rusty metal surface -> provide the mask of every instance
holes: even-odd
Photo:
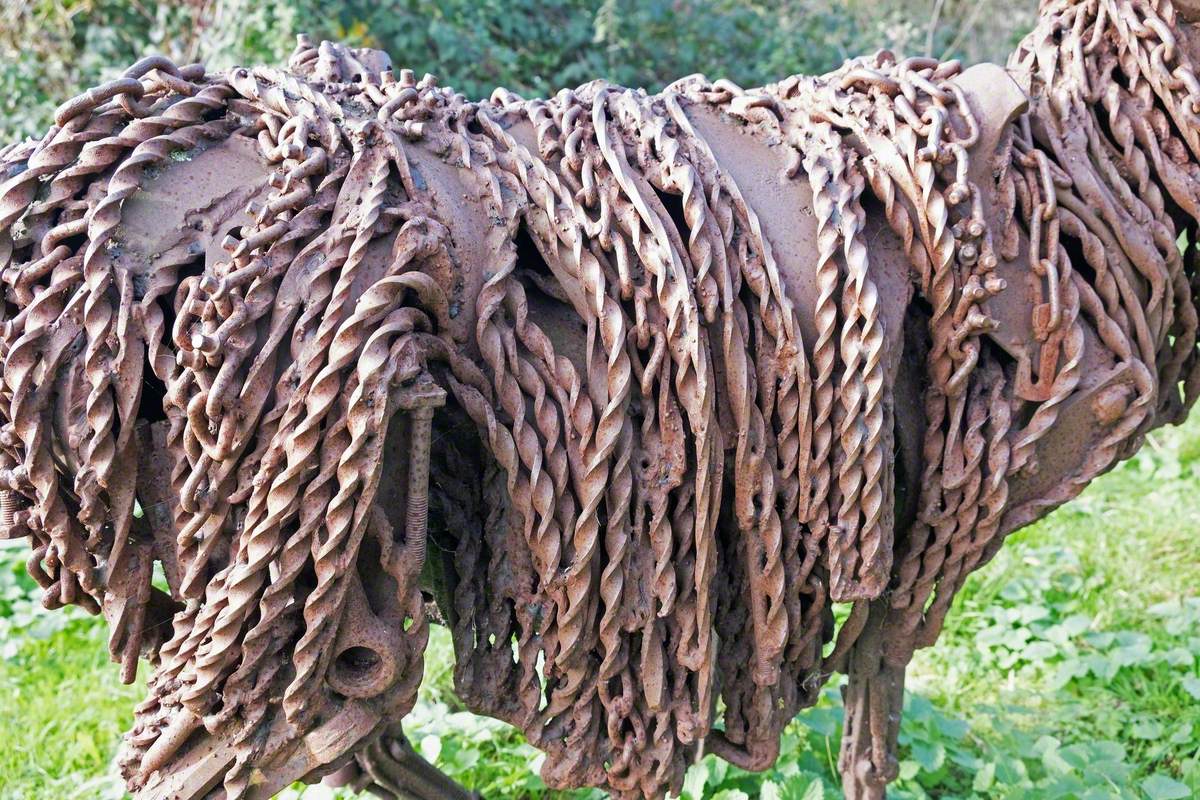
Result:
[[[416,699],[430,620],[449,626],[455,643],[455,690],[470,709],[516,724],[547,756],[542,776],[551,787],[603,786],[616,797],[663,798],[704,751],[761,770],[778,756],[781,729],[836,671],[849,674],[841,765],[848,798],[880,798],[893,776],[905,664],[938,636],[953,596],[1014,529],[1045,514],[1138,447],[1151,427],[1183,419],[1200,391],[1196,306],[1200,163],[1197,4],[1149,0],[1056,0],[1004,69],[875,54],[819,78],[796,76],[756,90],[691,76],[656,95],[595,82],[541,101],[500,91],[481,104],[390,65],[382,54],[302,39],[288,66],[214,73],[149,57],[112,82],[65,103],[44,138],[0,150],[0,536],[30,540],[30,568],[49,608],[73,603],[106,617],[124,680],[144,657],[154,668],[119,763],[138,798],[266,797],[294,780],[327,779],[393,797],[470,797],[415,755],[400,725]],[[844,623],[834,625],[834,603],[852,604]]]

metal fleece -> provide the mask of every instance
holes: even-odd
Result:
[[[1139,447],[1153,426],[1181,420],[1200,392],[1197,335],[1200,169],[1199,3],[1162,0],[1053,0],[1005,68],[875,54],[821,77],[795,76],[758,89],[688,77],[655,94],[594,82],[541,101],[501,91],[478,103],[390,65],[383,54],[302,39],[286,70],[259,67],[215,73],[153,57],[63,105],[45,137],[0,149],[0,537],[29,539],[29,566],[51,608],[73,603],[108,619],[111,655],[130,682],[142,657],[153,667],[119,763],[137,798],[265,798],[295,780],[344,782],[386,797],[470,797],[408,747],[401,724],[417,698],[430,621],[451,629],[456,692],[469,709],[515,724],[546,757],[542,776],[551,787],[601,786],[619,798],[664,798],[704,752],[759,771],[778,757],[781,730],[836,672],[847,673],[841,767],[847,798],[880,798],[893,777],[905,664],[937,638],[954,595],[1012,531],[1044,515]]]

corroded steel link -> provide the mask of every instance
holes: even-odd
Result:
[[[279,503],[261,520],[255,512],[262,507],[257,505],[251,499],[241,540],[245,543],[239,550],[239,563],[223,584],[230,599],[214,623],[209,647],[197,660],[197,678],[190,692],[191,697],[209,692],[213,682],[238,651],[232,647],[235,637],[240,637],[246,616],[257,601],[262,587],[267,581],[266,571],[270,562],[276,559],[281,545],[279,539],[280,517],[295,507],[293,503]],[[316,430],[325,413],[321,413],[309,419],[316,419],[298,430],[290,441],[289,468],[283,473],[290,479],[292,474],[308,470],[311,456],[321,438],[315,433],[304,433]],[[368,189],[368,202],[364,203],[363,217],[358,223],[359,231],[372,227],[378,219],[381,178],[377,178]],[[199,334],[219,341],[215,343],[207,341],[200,342],[204,347],[216,351],[220,349],[219,334]],[[330,400],[337,395],[337,388],[322,395]],[[218,441],[212,444],[224,450],[230,450],[229,446]],[[209,397],[219,397],[215,382]],[[354,246],[347,262],[354,262]],[[248,240],[237,246],[242,248]]]
[[[758,771],[778,757],[783,728],[837,670],[849,674],[840,768],[848,798],[878,800],[894,775],[904,669],[916,648],[933,645],[966,578],[993,557],[1009,532],[1075,496],[1093,478],[1136,450],[1153,426],[1182,419],[1199,394],[1200,83],[1195,74],[1200,5],[1166,0],[1045,0],[1039,23],[1003,69],[876,53],[820,78],[794,76],[754,90],[693,75],[656,94],[596,82],[530,101],[503,90],[475,103],[372,52],[301,38],[287,69],[240,68],[216,75],[155,56],[61,106],[44,138],[0,150],[0,537],[30,539],[29,569],[52,608],[74,602],[109,619],[109,651],[128,681],[142,655],[155,666],[118,761],[130,790],[140,796],[266,798],[293,781],[321,776],[388,795],[468,796],[407,750],[400,722],[415,704],[430,621],[446,624],[454,641],[456,690],[468,709],[512,723],[546,754],[542,778],[553,788],[596,786],[629,800],[678,794],[688,765],[707,752]],[[153,588],[154,561],[161,562],[169,593]],[[840,627],[832,604],[854,602]]]
[[[832,172],[820,149],[804,150],[804,168],[813,191],[813,211],[817,221],[818,260],[816,267],[817,295],[815,299],[815,318],[817,335],[813,345],[813,414],[812,418],[814,467],[810,496],[805,506],[809,512],[805,522],[814,529],[814,536],[806,543],[809,548],[824,548],[824,540],[830,535],[829,492],[832,475],[833,429],[832,417],[835,400],[834,372],[836,364],[836,347],[834,339],[839,311],[835,298],[841,275],[841,267],[837,259],[838,235],[831,221],[833,211],[830,194],[824,190]]]
[[[608,377],[594,380],[590,389],[598,414],[586,469],[611,476],[605,500],[609,521],[605,535],[605,550],[611,560],[600,576],[600,599],[603,605],[599,631],[601,663],[596,690],[606,716],[605,729],[615,755],[610,771],[612,787],[631,791],[640,779],[641,769],[629,762],[636,757],[634,743],[646,714],[644,698],[634,697],[633,657],[646,669],[646,648],[636,651],[636,632],[645,625],[655,626],[653,607],[644,610],[628,607],[632,592],[650,591],[660,604],[674,592],[675,578],[669,557],[671,521],[666,516],[665,496],[678,482],[679,455],[666,448],[674,440],[667,438],[651,460],[635,449],[658,431],[653,422],[660,414],[677,413],[667,393],[654,397],[655,376],[665,375],[664,337],[654,334],[649,361],[636,343],[649,344],[644,320],[634,322],[620,305],[621,298],[629,300],[635,291],[629,282],[627,241],[621,231],[613,230],[599,243],[587,241],[604,229],[589,223],[588,213],[595,213],[601,222],[612,213],[609,197],[594,186],[601,157],[593,153],[587,162],[577,157],[583,142],[592,142],[591,120],[580,97],[571,97],[564,112],[540,117],[538,149],[542,160],[558,151],[564,154],[557,171],[545,174],[551,185],[563,184],[564,198],[575,196],[564,204],[579,223],[559,228],[570,233],[565,245],[584,248],[578,272],[579,288],[604,304],[593,325],[599,333],[593,365],[608,364]],[[650,638],[645,645],[654,649],[656,660],[650,664],[650,686],[661,692],[662,643]],[[635,433],[631,389],[640,387],[643,417],[640,437]],[[546,107],[535,101],[525,113],[536,123]],[[652,522],[647,522],[644,505],[651,494],[660,499],[649,504]],[[575,274],[571,258],[563,266]],[[635,303],[645,303],[644,288]],[[653,551],[653,559],[636,555]]]
[[[1169,323],[1155,326],[1152,319],[1179,319],[1182,349],[1194,351],[1190,329],[1194,303],[1178,301],[1184,268],[1175,266],[1175,245],[1161,246],[1179,236],[1179,216],[1165,211],[1158,199],[1160,187],[1181,198],[1188,194],[1155,154],[1170,145],[1176,129],[1121,120],[1122,109],[1113,101],[1120,89],[1103,90],[1075,76],[1091,74],[1099,80],[1105,65],[1119,63],[1130,75],[1130,93],[1152,118],[1176,115],[1187,98],[1186,82],[1164,81],[1159,68],[1165,55],[1185,61],[1179,69],[1189,73],[1192,67],[1169,33],[1175,23],[1175,12],[1169,3],[1118,3],[1087,7],[1054,3],[1040,27],[1012,60],[1024,70],[1041,69],[1038,80],[1052,81],[1055,69],[1037,63],[1059,48],[1046,44],[1055,30],[1078,29],[1090,46],[1082,60],[1066,41],[1061,46],[1062,79],[1078,101],[1039,107],[1049,122],[1053,113],[1070,114],[1081,122],[1039,126],[1039,137],[1065,132],[1058,141],[1050,141],[1044,150],[1066,170],[1068,190],[1057,187],[1057,205],[1070,211],[1062,214],[1064,231],[1069,224],[1081,242],[1094,241],[1107,249],[1109,266],[1094,255],[1088,263],[1103,266],[1094,289],[1077,281],[1079,299],[1116,355],[1131,364],[1135,380],[1131,391],[1108,390],[1102,413],[1111,429],[1102,446],[1090,452],[1086,467],[1068,478],[1058,492],[1029,508],[1010,510],[1004,527],[1011,530],[1077,494],[1090,478],[1133,450],[1159,414],[1178,416],[1181,400],[1175,384],[1189,381],[1181,366],[1195,357],[1181,354],[1159,360]],[[1083,171],[1071,154],[1085,149],[1095,154],[1099,125],[1094,125],[1090,141],[1069,138],[1069,131],[1083,128],[1089,119],[1105,114],[1110,119],[1114,150],[1120,152],[1129,177],[1118,180],[1113,171]],[[1113,205],[1090,187],[1107,187],[1108,196],[1147,198],[1148,205],[1136,202],[1138,224],[1102,217]],[[1114,324],[1138,347],[1132,355],[1115,336]],[[1150,192],[1124,190],[1125,179],[1136,187],[1153,187]],[[1193,129],[1185,126],[1188,148],[1194,146]],[[1180,207],[1186,215],[1195,202],[1184,200]],[[1109,99],[1089,103],[1089,98],[1107,93]],[[1159,246],[1139,244],[1152,235]],[[1142,300],[1141,292],[1149,293],[1151,301]],[[1103,312],[1095,300],[1103,299]]]
[[[989,380],[981,382],[980,390],[990,393],[987,398],[980,397],[975,400],[974,446],[980,448],[978,419],[986,414],[986,454],[981,450],[973,458],[986,458],[986,469],[980,463],[982,485],[974,488],[978,498],[976,508],[963,508],[967,514],[979,514],[977,519],[960,519],[958,531],[952,541],[936,587],[936,595],[920,621],[919,646],[930,646],[936,641],[952,601],[968,575],[977,567],[986,547],[997,534],[1008,493],[1007,478],[1011,449],[1008,439],[1011,423],[1011,405],[1004,396],[1005,382],[999,368],[993,364],[984,365]]]
[[[391,313],[362,346],[357,368],[359,383],[350,399],[347,415],[350,440],[337,465],[338,489],[330,503],[320,550],[313,552],[319,587],[306,598],[304,612],[306,632],[297,644],[294,661],[296,672],[284,695],[284,707],[292,719],[300,720],[312,713],[312,699],[322,687],[310,677],[315,671],[312,662],[325,669],[333,653],[328,646],[315,647],[337,618],[350,582],[340,565],[354,562],[371,516],[369,510],[381,476],[383,446],[391,413],[405,401],[395,392],[399,384],[416,380],[420,364],[413,356],[401,353],[413,343],[404,337],[412,323],[404,308]],[[424,562],[427,499],[417,493],[427,491],[422,485],[414,485],[414,468],[428,469],[429,432],[417,433],[420,424],[428,424],[445,394],[431,395],[424,405],[408,409],[412,419],[413,463],[409,467],[408,518],[405,525],[404,555],[410,555],[409,563],[395,565],[403,569],[402,576],[394,568],[386,570],[398,583],[397,596],[405,602],[407,615],[422,615],[412,608],[415,580]],[[405,682],[413,682],[411,696],[400,713],[406,713],[415,699],[415,685],[420,683],[419,665],[416,675],[404,675]],[[423,637],[423,620],[404,634]],[[333,579],[319,574],[332,567],[344,573]],[[344,327],[337,338],[342,341],[347,334]],[[435,286],[427,290],[436,295]]]
[[[320,519],[314,512],[325,507],[315,499],[328,492],[329,482],[332,478],[337,451],[328,447],[329,443],[338,441],[338,437],[326,434],[321,444],[320,469],[306,489],[306,498],[301,504],[298,527],[280,548],[277,562],[279,573],[271,577],[259,600],[258,619],[241,640],[241,660],[236,671],[226,682],[225,693],[236,699],[240,687],[254,684],[256,675],[268,655],[272,637],[279,634],[278,627],[284,624],[288,606],[295,598],[295,581],[307,563],[312,538]],[[327,218],[336,198],[335,184],[324,182],[317,192],[317,204],[308,208],[320,210],[313,223]],[[236,702],[230,701],[226,709],[236,708]],[[284,382],[281,377],[279,392],[284,392]],[[344,178],[344,171],[334,174]],[[310,233],[318,231],[315,226]]]
[[[981,220],[971,219],[969,225],[956,224],[946,212],[954,213],[956,204],[969,200],[974,188],[961,179],[961,165],[953,168],[946,198],[953,202],[950,206],[933,185],[935,164],[944,163],[953,166],[978,129],[967,110],[959,108],[967,132],[962,142],[937,138],[931,145],[935,150],[920,146],[920,137],[933,131],[909,110],[906,117],[916,125],[902,126],[906,114],[884,115],[880,121],[892,139],[880,141],[853,111],[853,95],[832,101],[838,111],[837,122],[871,144],[864,161],[869,181],[885,207],[888,222],[902,240],[923,291],[932,293],[933,316],[930,322],[933,346],[930,356],[931,381],[926,400],[927,419],[925,492],[940,492],[943,484],[936,476],[943,458],[953,459],[957,430],[941,428],[942,421],[956,419],[945,406],[960,404],[954,397],[962,380],[952,373],[956,349],[964,364],[956,375],[966,375],[974,362],[968,358],[964,336],[978,335],[980,329],[953,328],[953,319],[970,320],[971,312],[962,308],[950,313],[956,294],[951,288],[963,281],[951,267],[955,246],[952,230],[959,228],[976,240],[984,234]],[[840,83],[844,90],[867,91],[880,98],[908,99],[901,91],[907,84],[930,84],[921,76],[908,74],[913,62],[897,63],[887,55],[880,55],[865,66],[851,65]],[[903,187],[918,214],[916,219],[905,213],[897,197],[897,186]],[[950,90],[940,90],[929,98],[935,110],[955,95]],[[916,565],[911,562],[900,564],[901,584],[899,602],[903,602],[903,582]],[[937,501],[929,494],[921,506],[930,510]],[[787,94],[803,96],[803,88],[790,86]],[[964,292],[962,296],[976,302],[979,296]],[[947,78],[955,75],[953,67],[944,71]],[[887,103],[877,103],[874,108],[888,108]],[[928,65],[914,64],[925,69],[933,77]],[[972,263],[988,263],[977,257]],[[894,146],[895,150],[874,150]],[[920,546],[909,552],[921,552]]]
[[[884,456],[881,353],[883,341],[876,288],[868,273],[867,250],[861,238],[866,216],[859,200],[866,182],[854,164],[848,164],[835,171],[832,183],[838,187],[833,212],[837,220],[845,268],[838,350],[844,371],[838,389],[840,424],[837,429],[840,452],[834,463],[840,463],[838,482],[840,502],[836,512],[836,535],[830,542],[830,595],[836,600],[847,601],[875,597],[881,591],[890,567],[891,541],[881,537]]]
[[[776,365],[766,358],[758,360],[760,372],[754,373],[755,359],[746,338],[758,339],[761,352],[779,352],[781,345],[764,341],[765,334],[780,335],[781,313],[775,306],[773,294],[780,287],[770,252],[752,215],[741,215],[734,228],[732,209],[723,209],[728,233],[724,233],[704,201],[703,180],[693,166],[683,160],[680,141],[667,135],[663,122],[655,123],[645,104],[638,104],[637,127],[654,131],[654,152],[662,154],[664,175],[660,190],[680,194],[684,205],[684,220],[689,231],[688,254],[696,271],[697,299],[703,307],[708,296],[719,302],[723,330],[721,357],[726,371],[728,392],[733,413],[749,436],[736,445],[732,477],[741,489],[734,501],[740,527],[756,542],[752,546],[758,556],[750,568],[760,574],[761,594],[756,602],[755,624],[768,633],[756,658],[760,676],[770,685],[778,682],[777,670],[786,634],[781,524],[775,505],[775,479],[766,427],[773,417],[777,369],[785,375],[796,367],[794,361]],[[742,284],[760,298],[764,329],[750,330],[749,315],[734,294]],[[726,239],[739,238],[745,248],[765,261],[760,271],[744,253],[730,247]],[[693,593],[685,583],[677,600],[688,604]],[[697,583],[698,595],[707,598],[711,590],[709,582]],[[721,206],[729,204],[718,189],[710,196]],[[708,178],[716,188],[720,182],[719,173]],[[686,126],[686,116],[677,111],[674,117]],[[729,275],[730,266],[738,267],[738,275]],[[711,319],[719,313],[714,309],[705,313]],[[715,160],[705,166],[715,171]],[[787,388],[786,376],[779,380]]]
[[[664,100],[673,120],[689,137],[682,140],[695,167],[684,173],[682,192],[686,220],[699,246],[699,233],[708,226],[710,236],[721,237],[692,258],[700,266],[712,252],[724,331],[722,357],[726,368],[728,391],[732,397],[743,391],[735,371],[728,367],[746,360],[757,361],[760,405],[764,417],[773,424],[777,444],[776,473],[780,482],[782,536],[776,539],[780,553],[772,542],[762,575],[770,580],[768,597],[774,621],[767,620],[774,636],[788,640],[789,669],[804,668],[794,658],[804,624],[800,597],[805,581],[804,570],[812,559],[802,551],[801,496],[808,478],[811,429],[808,425],[811,384],[803,338],[768,241],[762,232],[760,220],[739,192],[735,182],[723,175],[714,153],[697,134],[676,98],[668,94]],[[772,358],[756,358],[741,341],[745,319],[760,315],[763,329],[755,332],[757,339],[765,332],[774,342],[760,344],[761,354],[773,350]],[[757,308],[738,309],[738,285],[746,285],[758,298]],[[705,613],[697,619],[699,642],[706,645],[711,616]],[[710,591],[699,592],[702,609],[708,609]],[[705,557],[705,566],[715,566],[715,549]],[[698,586],[707,586],[706,570],[698,572]],[[752,246],[732,247],[735,238]],[[786,610],[786,626],[778,615]],[[707,695],[700,695],[702,709]]]
[[[81,156],[85,161],[93,151],[107,164],[123,159],[107,182],[106,195],[88,210],[87,221],[87,245],[83,253],[82,270],[86,293],[82,317],[88,344],[84,354],[84,370],[90,384],[85,411],[91,431],[82,449],[82,466],[75,479],[75,490],[81,501],[79,518],[95,538],[101,535],[102,519],[112,513],[102,511],[100,493],[107,489],[118,447],[113,434],[118,408],[128,414],[137,394],[115,399],[111,391],[120,354],[109,352],[110,331],[128,318],[130,297],[121,297],[120,309],[112,309],[113,279],[110,263],[114,257],[112,239],[121,218],[121,205],[137,190],[144,167],[159,162],[184,145],[169,135],[181,126],[192,123],[214,108],[219,109],[228,91],[221,86],[205,90],[211,94],[182,100],[157,114],[136,119],[114,136],[87,146]],[[120,376],[120,383],[136,391],[140,386],[141,357],[138,352],[134,366],[138,374]],[[132,509],[116,509],[117,514],[127,515]],[[122,435],[127,437],[131,424],[125,424]]]

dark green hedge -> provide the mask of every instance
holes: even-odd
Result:
[[[5,140],[43,130],[55,105],[81,88],[94,84],[143,55],[160,51],[180,61],[202,59],[214,66],[278,62],[286,57],[298,32],[386,49],[396,64],[431,73],[472,97],[484,97],[500,84],[523,94],[545,93],[598,78],[652,89],[695,71],[753,86],[797,72],[823,72],[849,56],[887,46],[906,52],[952,51],[969,59],[1002,58],[1032,18],[1034,0],[785,0],[776,3],[721,0],[354,0],[194,0],[156,3],[151,0],[39,0],[7,3],[0,19],[0,136]],[[936,7],[937,25],[930,25]]]

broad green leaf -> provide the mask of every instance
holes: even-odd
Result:
[[[922,742],[914,742],[911,747],[912,758],[924,769],[931,772],[935,771],[941,767],[945,759],[945,746],[939,742],[926,743]]]
[[[1171,666],[1187,668],[1191,668],[1195,662],[1195,656],[1188,649],[1181,647],[1174,647],[1162,654],[1162,659]]]
[[[969,725],[965,720],[957,719],[942,715],[938,715],[935,720],[938,731],[942,734],[952,739],[957,740],[963,739],[969,731]]]
[[[709,773],[706,761],[701,761],[690,766],[685,775],[682,796],[691,800],[703,800],[703,794]]]
[[[1057,648],[1051,642],[1045,641],[1034,641],[1027,645],[1023,650],[1021,654],[1023,659],[1032,662],[1044,661],[1054,657],[1058,652]]]
[[[1183,800],[1192,796],[1191,790],[1184,784],[1164,775],[1155,774],[1142,781],[1141,786],[1151,800]]]
[[[436,763],[443,747],[440,737],[433,735],[426,735],[420,740],[419,747],[420,752],[423,758],[431,763]]]
[[[1127,785],[1132,768],[1128,765],[1120,762],[1100,760],[1089,763],[1084,770],[1084,775],[1090,779],[1114,785]]]
[[[972,789],[977,792],[985,792],[994,784],[996,767],[995,763],[989,763],[976,773],[972,783]]]
[[[824,800],[825,796],[824,786],[820,779],[813,779],[806,789],[800,800]]]
[[[748,794],[742,790],[734,789],[725,789],[713,795],[711,800],[750,800]]]
[[[1193,730],[1193,725],[1189,722],[1185,722],[1176,728],[1170,737],[1168,741],[1173,744],[1187,744],[1192,740]]]
[[[802,713],[797,718],[800,723],[823,736],[834,736],[837,732],[840,721],[839,713],[834,709],[819,708],[812,708]]]
[[[1144,719],[1138,721],[1133,724],[1130,730],[1133,737],[1144,740],[1155,740],[1160,738],[1163,734],[1163,727],[1161,723],[1156,720]]]

